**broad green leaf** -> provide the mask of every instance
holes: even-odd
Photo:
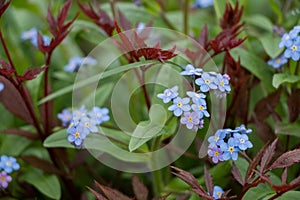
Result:
[[[79,82],[74,85],[73,84],[55,92],[46,97],[41,100],[40,100],[39,104],[42,104],[48,101],[67,93],[71,92],[76,89],[81,88],[90,84],[94,83],[94,82],[99,80],[99,78],[100,74],[96,74],[98,75],[93,76],[86,80],[82,81]],[[143,61],[126,65],[118,67],[119,68],[112,69],[103,73],[101,77],[102,79],[107,78],[116,74],[126,71],[130,69],[137,68],[143,65],[153,64],[158,63],[158,61],[152,60],[148,61]]]
[[[281,40],[281,38],[272,36],[271,34],[266,34],[268,35],[264,35],[260,37],[259,38],[259,39],[263,46],[267,54],[272,58],[274,58],[279,55],[282,51],[282,49],[278,47],[279,44]]]
[[[289,191],[285,193],[284,194],[277,198],[277,200],[299,200],[300,194],[300,192],[298,191]]]
[[[286,83],[295,83],[300,81],[300,76],[286,74],[284,73],[279,73],[281,74],[276,74],[273,76],[273,80],[272,83],[275,88],[278,88],[281,84]]]
[[[71,143],[67,140],[67,136],[66,129],[62,129],[57,132],[54,133],[47,137],[43,144],[45,148],[46,146],[47,148],[52,147],[61,147],[70,148],[74,148],[74,146],[70,144]]]
[[[236,167],[239,169],[241,176],[243,179],[244,181],[244,179],[246,175],[246,174],[249,164],[244,158],[239,157],[238,160],[235,161]]]
[[[22,180],[31,184],[35,187],[42,193],[48,197],[54,199],[60,199],[61,197],[61,187],[58,178],[54,175],[46,174],[39,170],[33,168],[29,170],[21,177]]]
[[[145,162],[149,160],[151,158],[144,153],[133,153],[121,148],[105,136],[100,134],[91,134],[89,135],[88,135],[84,142],[84,147],[89,150],[94,154],[95,154],[95,150],[96,151],[100,153],[104,152],[109,154],[120,160],[128,162]],[[124,144],[124,145],[128,146],[125,144]]]
[[[167,115],[165,111],[162,106],[161,106],[157,104],[151,107],[149,114],[149,121],[146,121],[140,122],[136,128],[133,133],[129,144],[129,148],[130,152],[134,151],[135,150],[148,141],[157,136],[161,134],[165,123],[166,121]]]
[[[0,148],[0,154],[4,154],[13,156],[17,156],[19,155],[30,145],[31,141],[28,139],[27,138],[16,135],[5,135],[5,138],[4,138]]]
[[[158,15],[161,11],[161,8],[158,2],[154,0],[143,0],[143,4],[147,11],[152,14],[154,15]]]
[[[300,137],[300,123],[277,123],[275,126],[275,134],[289,135],[293,136]]]
[[[273,90],[273,88],[271,84],[272,80],[273,73],[270,67],[265,62],[255,55],[245,50],[238,48],[231,50],[232,55],[236,61],[239,57],[240,58],[241,64],[255,76],[261,80],[264,84],[265,87],[269,90]]]
[[[38,99],[38,95],[40,87],[41,81],[42,81],[44,76],[44,72],[43,72],[39,74],[38,74],[35,79],[31,80],[26,82],[26,84],[31,95],[34,103],[36,103]]]
[[[254,187],[247,191],[243,198],[243,200],[260,200],[267,196],[271,194],[275,194],[275,193],[268,185],[264,184],[259,184],[258,186]]]
[[[268,18],[263,15],[258,14],[254,14],[256,15],[253,15],[245,17],[246,22],[249,24],[251,24],[258,27],[263,29],[271,33],[273,32],[273,26],[272,22]]]

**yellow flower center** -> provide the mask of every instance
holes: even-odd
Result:
[[[215,137],[214,140],[217,141],[219,140],[219,137]]]
[[[192,122],[193,118],[191,116],[189,117],[188,118],[188,122]]]
[[[231,154],[234,150],[234,148],[233,147],[229,147],[229,151]]]
[[[199,106],[199,110],[203,111],[204,109],[204,107],[203,106]]]
[[[281,60],[279,58],[275,60],[276,63],[280,63]]]
[[[73,125],[75,124],[71,123],[69,124],[69,128],[73,127]]]
[[[85,124],[85,127],[89,127],[90,125],[89,121],[88,123],[87,121]]]
[[[217,151],[215,151],[214,154],[214,156],[219,156],[219,152]]]
[[[224,86],[225,83],[223,82],[225,81],[221,81],[220,84],[222,86]]]
[[[217,193],[218,198],[219,196],[220,198],[222,194],[219,190]]]
[[[294,45],[290,48],[294,51],[296,51],[297,50],[297,46]]]
[[[182,107],[182,103],[180,101],[178,104],[177,102],[177,107],[180,107],[178,108]]]
[[[1,176],[0,178],[1,182],[4,182],[6,180],[4,176]]]
[[[78,132],[75,133],[75,138],[76,138],[80,137],[80,133]]]
[[[210,80],[205,80],[205,83],[208,84],[210,83]]]
[[[11,162],[7,161],[6,164],[6,166],[10,167],[12,165]]]

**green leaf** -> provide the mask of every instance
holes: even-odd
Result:
[[[270,4],[270,5],[272,9],[275,13],[277,17],[278,21],[278,24],[281,24],[283,17],[280,6],[278,2],[279,1],[273,0],[269,0]]]
[[[242,66],[251,72],[255,76],[261,80],[266,88],[271,91],[273,88],[271,84],[272,80],[273,73],[270,67],[265,62],[255,55],[243,49],[238,48],[231,50],[231,53],[235,60],[238,60],[239,57],[241,62]]]
[[[281,40],[281,38],[272,36],[273,35],[268,34],[260,37],[259,38],[259,39],[263,46],[267,54],[272,58],[274,58],[279,55],[282,51],[282,49],[278,47],[279,44]]]
[[[2,142],[1,146],[0,151],[1,154],[5,154],[13,156],[17,156],[19,155],[30,145],[31,141],[28,139],[27,138],[15,135],[5,135],[5,137]]]
[[[130,69],[137,68],[141,66],[150,64],[154,64],[158,63],[158,61],[152,60],[148,61],[143,61],[130,64],[122,66],[117,67],[119,68],[112,69],[101,74],[96,74],[98,75],[93,76],[86,80],[78,82],[75,85],[73,84],[55,92],[51,94],[39,101],[39,104],[42,104],[46,102],[56,98],[62,95],[73,91],[74,90],[78,89],[93,83],[99,80],[99,76],[101,75],[101,77],[102,79],[107,78],[116,74],[126,71]]]
[[[279,197],[277,197],[277,200],[299,200],[300,194],[300,192],[298,191],[289,191],[285,193]]]
[[[98,153],[102,154],[104,152],[109,154],[120,160],[128,162],[145,162],[150,160],[150,157],[146,155],[148,154],[142,153],[133,153],[121,148],[105,136],[100,134],[89,134],[85,140],[84,143],[84,147],[89,150],[92,154]],[[123,145],[127,147],[127,143]]]
[[[299,133],[300,127],[300,123],[277,123],[275,126],[275,134],[289,135],[293,136],[300,137],[300,131]]]
[[[267,196],[271,194],[275,194],[275,193],[268,185],[264,184],[259,184],[258,186],[254,187],[247,191],[243,198],[243,200],[260,200]]]
[[[244,158],[239,157],[238,160],[235,161],[236,167],[238,168],[243,179],[244,181],[244,179],[246,175],[246,174],[249,164]]]
[[[136,128],[133,133],[129,144],[129,148],[130,152],[131,152],[135,150],[141,146],[154,137],[155,137],[161,134],[165,123],[166,121],[167,115],[165,111],[162,106],[161,106],[157,104],[151,107],[149,115],[150,120],[146,121],[140,122]]]
[[[43,144],[45,148],[46,146],[47,148],[51,147],[59,147],[74,148],[74,146],[70,144],[71,143],[67,140],[67,136],[66,129],[62,129],[57,132],[54,133],[47,137]]]
[[[33,168],[29,170],[28,171],[28,172],[24,174],[21,178],[22,180],[31,184],[35,187],[42,193],[48,197],[54,199],[60,199],[61,197],[61,187],[58,178],[54,175],[45,174],[41,171]]]
[[[256,14],[257,15],[253,15],[246,17],[245,16],[246,23],[251,24],[258,27],[263,29],[271,33],[272,31],[273,33],[273,25],[271,21],[266,17],[264,15]]]
[[[273,80],[272,83],[275,88],[277,88],[283,83],[295,83],[300,81],[300,76],[286,74],[284,73],[279,73],[281,74],[276,74],[273,76]]]
[[[161,8],[158,2],[154,0],[143,0],[143,2],[142,2],[144,6],[148,12],[154,15],[158,15],[161,11]]]

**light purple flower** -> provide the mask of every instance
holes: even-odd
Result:
[[[223,153],[219,147],[215,145],[214,145],[208,149],[208,155],[213,159],[211,160],[215,163],[218,163],[219,161],[223,161]]]
[[[203,70],[199,68],[195,68],[193,65],[189,64],[187,66],[186,64],[185,70],[180,73],[182,75],[195,75],[200,76]]]
[[[197,113],[198,113],[200,119],[202,119],[205,115],[205,117],[209,117],[210,115],[207,110],[206,105],[202,105],[198,103],[196,104],[192,104],[191,106],[192,110],[193,110]]]
[[[73,126],[67,130],[68,136],[68,141],[73,144],[77,147],[81,147],[83,141],[89,133],[89,130],[85,127],[81,125],[77,126]]]
[[[200,90],[203,92],[207,92],[211,89],[217,89],[218,87],[216,83],[215,84],[216,80],[215,81],[216,77],[207,72],[204,72],[201,77],[201,78],[196,79],[195,82],[199,87],[200,85]]]
[[[104,122],[108,121],[110,118],[109,114],[109,110],[106,108],[102,108],[95,106],[95,108],[94,106],[90,112],[89,111],[89,116],[94,119],[96,120],[97,125],[99,125],[103,123]]]
[[[190,91],[185,92],[187,93],[187,96],[191,97],[193,102],[193,103],[197,104],[206,105],[206,99],[205,101],[206,95],[202,93],[198,93]]]
[[[58,118],[62,121],[63,124],[61,124],[65,127],[66,126],[71,122],[72,118],[72,114],[68,109],[64,109],[61,113],[58,114]]]
[[[97,120],[95,118],[83,117],[80,121],[79,126],[82,126],[86,128],[91,132],[96,133],[94,132],[98,132],[98,127],[96,126],[97,124]]]
[[[8,183],[12,181],[12,177],[8,175],[5,171],[1,171],[3,172],[0,172],[0,189],[4,189],[8,187]]]
[[[220,199],[221,198],[223,193],[224,193],[223,189],[219,186],[215,185],[213,191],[213,197],[216,199]]]
[[[169,106],[168,110],[173,111],[175,116],[180,116],[184,112],[190,111],[191,108],[189,104],[187,104],[191,101],[190,100],[189,98],[182,98],[178,97],[173,100],[173,105]]]
[[[20,166],[17,161],[16,158],[10,156],[2,155],[0,159],[0,169],[3,169],[7,174],[8,172],[8,174],[12,172],[20,169]]]
[[[283,55],[279,57],[276,57],[268,61],[267,64],[275,68],[279,68],[280,67],[286,63],[287,63],[288,60],[283,56],[285,55]]]
[[[3,83],[1,81],[0,84],[0,92],[3,91],[4,87],[5,87]]]
[[[223,129],[219,129],[214,135],[209,137],[208,140],[208,141],[210,144],[210,146],[216,145],[220,145],[223,141],[224,142],[223,140],[227,134],[227,133],[228,132]]]
[[[239,150],[236,146],[237,144],[236,139],[232,138],[229,138],[228,142],[226,144],[225,142],[220,144],[220,147],[223,152],[224,152],[223,155],[223,159],[226,160],[230,160],[228,159],[232,158],[232,160],[237,160],[238,156],[238,152]]]
[[[31,42],[33,46],[37,47],[38,45],[38,30],[35,28],[31,28],[30,30],[26,31],[21,34],[21,39],[22,41],[29,40],[31,41],[29,42]],[[50,44],[51,40],[48,36],[42,35],[43,41],[45,46],[51,45]]]
[[[174,87],[166,89],[165,91],[164,89],[164,93],[161,93],[156,96],[161,99],[162,99],[164,103],[166,103],[170,102],[170,101],[178,96],[178,86],[174,86]]]
[[[195,112],[184,112],[184,117],[183,115],[181,119],[180,118],[180,122],[185,125],[189,129],[193,129],[194,127],[198,127],[200,122],[199,115]]]
[[[75,57],[70,58],[68,64],[64,66],[64,70],[68,72],[76,72],[78,71],[80,66],[86,65],[95,66],[97,64],[97,60],[94,59],[94,58],[87,56],[89,57],[83,57],[73,56]]]
[[[249,140],[247,135],[245,134],[234,133],[234,137],[237,143],[236,145],[238,146],[240,150],[245,150],[249,148],[252,148],[253,146],[251,142]]]

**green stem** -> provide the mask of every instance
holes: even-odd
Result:
[[[160,170],[154,170],[156,171],[152,171],[153,183],[153,189],[155,197],[159,197],[163,189],[162,171]],[[152,148],[151,147],[152,152],[158,149],[160,146],[162,136],[157,136],[159,137],[154,138]],[[157,162],[156,158],[154,158],[152,164],[153,168],[156,168]]]

